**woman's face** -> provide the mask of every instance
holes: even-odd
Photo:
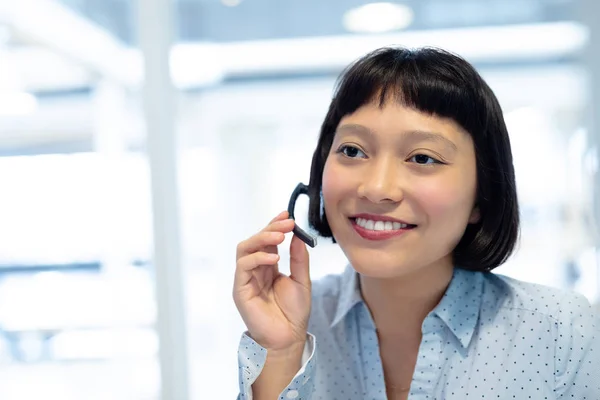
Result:
[[[453,250],[461,238],[468,223],[477,222],[479,217],[475,204],[476,192],[476,160],[472,137],[451,120],[431,116],[389,100],[382,109],[376,104],[365,105],[340,121],[323,171],[323,195],[325,212],[334,236],[355,269],[365,276],[384,278],[399,277],[430,266],[451,266]]]

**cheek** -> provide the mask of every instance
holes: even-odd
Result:
[[[422,182],[415,187],[415,195],[421,208],[429,217],[437,220],[441,219],[450,220],[462,220],[468,218],[473,207],[474,198],[473,191],[463,185],[452,184],[449,179]]]
[[[329,207],[333,206],[344,196],[344,179],[340,179],[340,172],[336,165],[328,160],[324,167],[322,179],[322,188],[324,205],[326,209]]]

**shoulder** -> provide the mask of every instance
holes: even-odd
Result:
[[[483,303],[482,307],[501,309],[506,311],[519,310],[540,314],[556,324],[569,326],[576,325],[589,332],[600,329],[596,313],[589,300],[581,294],[574,292],[519,280],[498,274],[484,274]]]
[[[501,275],[489,273],[482,275],[484,279],[480,315],[483,326],[502,327],[508,341],[524,355],[531,355],[530,364],[547,356],[545,366],[549,368],[553,376],[553,384],[557,398],[595,398],[600,389],[600,382],[592,377],[597,375],[600,359],[600,319],[587,298],[578,293],[521,281]]]

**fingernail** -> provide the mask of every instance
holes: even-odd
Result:
[[[275,261],[278,260],[279,256],[278,254],[269,254],[268,258],[271,260]]]

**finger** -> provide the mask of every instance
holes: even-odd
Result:
[[[280,258],[278,254],[275,254],[263,252],[255,252],[239,259],[236,266],[236,271],[234,279],[234,288],[238,288],[247,284],[252,279],[254,270],[260,266],[269,265],[276,265]]]
[[[309,267],[309,254],[304,242],[295,235],[293,235],[290,247],[290,278],[299,283],[306,288],[310,288],[311,286]]]
[[[294,220],[287,218],[286,219],[278,220],[271,223],[261,230],[261,232],[276,231],[287,233],[293,230],[295,224]]]
[[[242,242],[238,245],[236,254],[237,254],[236,258],[239,258],[249,254],[254,253],[260,250],[267,248],[270,253],[275,253],[272,248],[276,250],[276,246],[284,242],[285,236],[283,232],[271,231],[265,231],[263,232],[259,232],[248,239]]]
[[[293,220],[289,219],[278,221],[271,224],[266,228],[258,233],[252,236],[248,239],[238,244],[236,256],[238,258],[247,254],[260,250],[261,246],[256,241],[260,234],[269,232],[274,233],[278,232],[283,234],[291,232],[294,228],[295,224]],[[275,243],[275,245],[282,243],[280,241],[279,243]]]
[[[277,221],[287,219],[288,217],[288,211],[286,210],[281,212],[278,215],[272,219],[267,226]]]
[[[269,225],[263,232],[280,232],[281,234],[285,234],[293,231],[295,224],[294,220],[288,219],[284,219],[286,220],[277,221]],[[265,247],[265,250],[272,253],[277,253],[277,245],[270,245]],[[276,244],[281,244],[281,242],[280,242]],[[254,250],[256,251],[261,248]]]
[[[237,263],[237,268],[245,271],[249,271],[261,265],[273,265],[277,263],[279,259],[280,255],[264,252],[255,252],[239,259]]]

